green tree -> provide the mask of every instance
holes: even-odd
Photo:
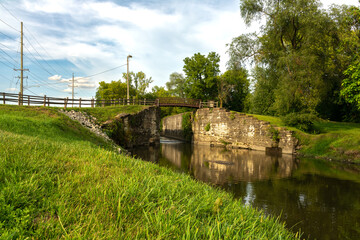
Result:
[[[109,83],[107,83],[103,81],[99,82],[99,86],[96,92],[96,100],[106,100],[127,98],[127,86],[126,82],[122,83],[119,79],[119,81],[112,81]],[[136,91],[131,85],[129,91],[131,96],[135,96]]]
[[[137,73],[131,72],[129,72],[129,85],[133,85],[134,89],[135,87],[136,94],[136,98],[143,98],[146,92],[146,90],[152,82],[153,82],[152,77],[148,78],[146,78],[146,74],[143,72],[141,71]],[[123,75],[122,77],[125,82],[127,81],[127,73],[123,73]]]
[[[229,65],[242,65],[248,62],[254,64],[253,76],[255,80],[255,88],[253,96],[253,111],[262,114],[271,114],[284,115],[291,112],[319,112],[322,116],[331,117],[339,115],[339,93],[344,71],[350,63],[350,56],[356,52],[352,44],[346,44],[354,25],[348,24],[346,19],[348,8],[344,7],[340,8],[336,7],[327,11],[320,8],[320,2],[316,0],[298,0],[294,1],[284,0],[273,1],[263,0],[240,0],[241,15],[249,26],[253,21],[262,19],[266,22],[259,35],[255,34],[242,35],[233,39],[232,43],[228,45],[230,57]]]
[[[184,98],[185,96],[185,79],[183,75],[179,73],[175,72],[171,74],[170,73],[170,77],[169,82],[166,83],[166,86],[171,95],[178,97]]]
[[[227,71],[218,78],[218,98],[220,103],[220,107],[223,107],[223,103],[228,108],[232,110],[238,111],[242,111],[246,108],[247,100],[249,96],[249,81],[247,77],[247,71],[242,68],[234,69],[227,70]]]
[[[358,110],[360,110],[360,61],[356,62],[358,63],[355,63],[348,68],[344,73],[344,74],[348,77],[343,80],[342,85],[341,95],[348,103],[353,104],[357,106]]]
[[[214,52],[210,52],[207,57],[199,53],[194,54],[191,58],[188,57],[184,59],[184,65],[183,69],[185,73],[186,79],[185,83],[184,90],[186,97],[190,98],[194,98],[204,100],[212,100],[216,99],[218,94],[217,85],[217,80],[220,72],[219,68],[220,56]]]

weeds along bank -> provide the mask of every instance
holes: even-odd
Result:
[[[148,163],[118,154],[103,140],[67,117],[52,109],[32,107],[0,106],[0,230],[1,238],[16,238],[55,239],[61,238],[130,239],[226,239],[294,239],[298,237],[285,229],[284,225],[272,218],[266,217],[254,209],[244,206],[229,194],[193,180],[189,177]]]

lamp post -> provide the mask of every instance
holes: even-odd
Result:
[[[130,101],[129,90],[129,58],[133,58],[131,57],[133,56],[129,55],[127,57],[127,104],[130,105]]]

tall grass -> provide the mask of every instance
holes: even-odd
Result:
[[[8,107],[0,106],[0,233],[2,239],[57,239],[61,238],[102,239],[293,239],[298,238],[275,219],[243,205],[239,200],[235,200],[230,194],[196,181],[186,175],[182,175],[156,165],[121,155],[109,150],[106,144],[78,124],[52,110],[32,107]]]

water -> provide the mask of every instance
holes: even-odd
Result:
[[[133,149],[133,154],[145,160],[150,161],[177,171],[188,173],[196,179],[222,188],[234,194],[235,197],[242,199],[243,203],[262,210],[267,214],[279,216],[281,220],[286,222],[287,227],[295,232],[300,230],[304,233],[302,238],[311,239],[360,239],[360,173],[358,166],[339,164],[313,159],[294,159],[291,155],[275,156],[269,156],[263,152],[243,150],[232,150],[228,151],[221,148],[213,148],[188,144],[173,140],[162,138],[160,146]]]

